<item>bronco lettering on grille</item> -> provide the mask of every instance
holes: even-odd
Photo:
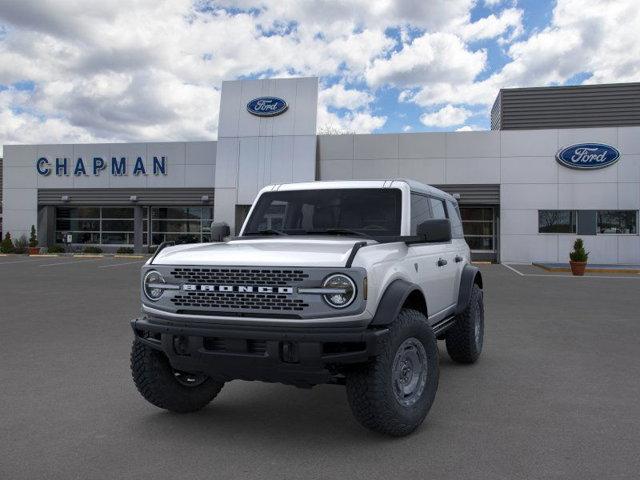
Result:
[[[184,284],[181,289],[185,291],[206,292],[235,293],[264,293],[269,294],[273,293],[280,294],[293,294],[294,290],[293,287],[283,286],[261,286],[239,285],[204,285]]]

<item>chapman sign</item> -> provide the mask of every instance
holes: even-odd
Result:
[[[248,112],[254,115],[263,117],[276,116],[282,114],[287,110],[288,106],[285,100],[277,97],[261,97],[251,100],[247,105]]]
[[[567,167],[575,169],[591,170],[605,168],[617,162],[620,156],[619,151],[615,148],[608,145],[596,143],[585,143],[570,146],[564,148],[557,153],[556,158],[559,163]]]
[[[71,175],[78,176],[98,176],[103,172],[116,176],[125,176],[130,173],[135,176],[152,174],[155,175],[167,175],[167,164],[165,156],[158,157],[154,156],[150,165],[145,165],[144,158],[139,156],[134,160],[129,161],[126,157],[113,157],[109,160],[101,157],[85,158],[79,157],[74,161],[65,157],[52,159],[45,157],[38,158],[36,162],[36,168],[39,175],[43,176],[48,176],[53,173],[58,176],[66,176]]]

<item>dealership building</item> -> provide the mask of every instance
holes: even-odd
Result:
[[[316,135],[318,78],[223,81],[217,141],[140,143],[5,145],[0,171],[2,186],[2,230],[17,238],[28,234],[34,224],[42,247],[69,241],[77,250],[90,243],[109,251],[126,245],[142,252],[166,240],[185,241],[208,241],[211,220],[226,222],[237,232],[260,188],[269,184],[322,180],[409,178],[436,186],[455,195],[459,202],[467,241],[476,259],[519,263],[566,262],[575,237],[583,238],[592,263],[640,264],[640,238],[638,234],[638,212],[640,208],[640,83],[511,89],[500,90],[492,110],[490,131],[468,132]]]

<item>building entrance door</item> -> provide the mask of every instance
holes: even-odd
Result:
[[[472,260],[488,261],[497,262],[498,242],[498,220],[497,215],[498,207],[490,206],[483,206],[461,205],[460,210],[463,226],[465,239],[471,250]]]

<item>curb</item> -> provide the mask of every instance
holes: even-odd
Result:
[[[601,268],[590,268],[587,266],[584,273],[598,273],[617,274],[615,273],[624,274],[640,274],[640,269],[623,269]],[[537,267],[546,271],[553,272],[566,273],[570,273],[571,269],[568,267],[550,267],[539,264],[534,263],[533,265]]]
[[[112,258],[123,258],[138,259],[142,259],[146,257],[144,255],[140,255],[120,254],[116,254],[112,256],[114,257]]]

